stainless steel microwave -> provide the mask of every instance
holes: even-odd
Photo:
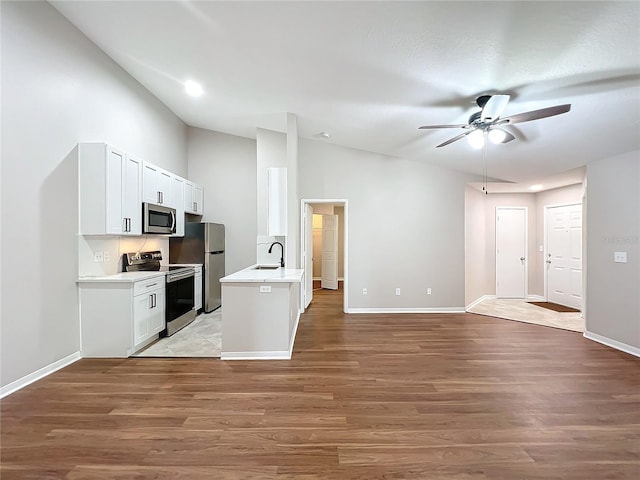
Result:
[[[176,232],[176,209],[164,206],[147,203],[143,203],[143,233],[158,234],[171,234]]]

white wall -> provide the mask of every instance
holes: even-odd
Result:
[[[485,202],[485,193],[467,185],[465,192],[465,306],[469,305],[483,296],[488,294],[487,281],[487,242]]]
[[[235,272],[255,263],[257,226],[256,209],[256,140],[230,135],[188,126],[188,177],[203,186],[205,192],[203,222],[221,223],[225,225],[226,244],[226,253],[225,257],[227,274]]]
[[[587,235],[586,250],[587,254],[586,291],[586,335],[593,334],[640,349],[640,150],[616,157],[590,163],[587,167]],[[614,252],[627,252],[627,263],[614,263]]]
[[[476,177],[422,163],[332,145],[318,141],[299,140],[299,198],[343,198],[349,201],[348,222],[349,288],[349,308],[403,309],[464,308],[464,191],[467,182],[476,181]],[[432,287],[432,295],[426,295],[426,287]],[[401,288],[401,296],[395,296],[395,288]],[[368,288],[368,295],[362,296],[362,290]]]
[[[1,2],[1,48],[2,94],[1,129],[2,151],[1,192],[2,249],[1,384],[5,385],[79,351],[78,299],[76,281],[78,251],[77,228],[77,172],[73,151],[78,142],[103,141],[182,175],[186,175],[186,127],[176,116],[119,67],[46,2]]]

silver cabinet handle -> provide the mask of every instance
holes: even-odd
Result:
[[[153,295],[149,295],[149,309],[153,308]]]
[[[127,218],[123,218],[123,232],[127,232]]]
[[[148,287],[147,288],[157,285],[157,281],[156,283],[149,284],[144,287]]]
[[[127,232],[131,232],[131,218],[127,218]]]

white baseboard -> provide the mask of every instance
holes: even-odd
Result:
[[[427,313],[425,314],[434,313],[465,313],[464,307],[447,307],[425,308],[415,308],[409,307],[407,308],[349,308],[346,313],[355,314],[375,314],[398,313]]]
[[[546,301],[546,298],[544,296],[536,295],[528,295],[526,299],[527,301],[544,302]]]
[[[584,337],[588,339],[635,356],[640,358],[640,348],[633,346],[611,339],[607,337],[587,331],[586,330],[583,334]]]
[[[288,351],[252,351],[248,352],[221,352],[221,360],[291,360],[291,353]]]
[[[0,399],[15,392],[28,385],[49,375],[54,372],[63,368],[73,363],[82,358],[80,352],[76,352],[59,360],[36,371],[10,383],[0,389]]]
[[[466,306],[465,311],[467,311],[485,300],[494,299],[497,297],[495,295],[483,295],[477,299]]]

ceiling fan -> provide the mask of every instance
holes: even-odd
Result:
[[[436,148],[448,145],[466,136],[474,148],[481,148],[485,143],[485,135],[494,143],[507,143],[515,139],[514,135],[500,127],[530,121],[562,114],[570,111],[571,104],[564,104],[521,113],[502,118],[500,117],[510,99],[510,95],[499,94],[497,95],[481,95],[476,100],[476,104],[482,109],[470,116],[467,124],[439,125],[430,125],[420,126],[419,129],[462,128],[466,131],[440,144]]]

